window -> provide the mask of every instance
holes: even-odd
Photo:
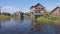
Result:
[[[35,14],[33,12],[30,13]]]

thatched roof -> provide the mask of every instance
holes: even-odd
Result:
[[[44,8],[46,8],[44,6],[39,3],[38,2],[35,6],[31,6],[31,8],[30,9],[35,7],[40,6]]]
[[[38,6],[45,7],[39,3],[38,3],[34,6],[36,7]]]
[[[35,7],[36,6],[31,6],[30,10],[31,9]]]
[[[55,10],[59,8],[60,10],[60,7],[57,6],[56,8],[52,10],[50,14],[54,12]]]

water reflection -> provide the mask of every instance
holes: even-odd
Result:
[[[24,19],[20,18],[21,19],[17,18],[16,20],[16,18],[13,20],[17,22],[15,23],[21,23],[21,25],[23,21],[24,23]]]
[[[52,26],[55,30],[56,28],[56,34],[60,34],[60,23],[55,23],[57,24],[53,23]]]
[[[24,13],[21,13],[20,15],[20,19],[23,20],[24,18]]]
[[[40,23],[34,20],[32,20],[31,25],[31,30],[38,32],[42,32],[48,34],[60,34],[60,25],[54,25],[51,23],[46,22],[48,23]]]
[[[1,20],[0,22],[0,29],[1,27]]]
[[[38,31],[36,32],[41,32],[43,27],[45,23],[41,23],[36,21],[37,20],[33,20],[31,23],[31,30]]]
[[[3,21],[0,21],[1,26],[0,30],[0,34],[60,34],[59,31],[60,33],[60,29],[57,29],[51,26],[54,26],[50,23],[40,23],[34,20],[32,21],[29,20],[31,19],[21,19],[23,20],[19,19],[10,19],[9,21],[5,21],[3,24]],[[59,28],[60,26],[58,27]]]

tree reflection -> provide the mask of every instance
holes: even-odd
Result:
[[[42,27],[41,23],[37,22],[36,20],[32,20],[31,25],[31,30],[35,31],[39,31],[39,32],[43,30],[41,29]]]
[[[20,15],[20,19],[23,20],[24,18],[24,13],[21,13]]]
[[[0,29],[1,27],[1,20],[0,22]]]
[[[55,24],[52,24],[52,26],[55,30],[56,28],[56,34],[60,34],[60,23],[59,25]]]

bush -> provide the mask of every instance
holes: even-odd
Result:
[[[51,22],[52,21],[48,18],[40,17],[37,19],[35,19],[39,22],[43,22],[43,23],[47,22]]]
[[[29,18],[29,16],[25,16],[25,18]]]
[[[6,20],[12,18],[12,16],[6,16],[0,15],[0,20]]]
[[[54,22],[60,22],[60,18],[52,18],[50,19]]]
[[[43,22],[43,23],[47,22],[54,23],[60,23],[60,18],[51,18],[45,17],[47,18],[41,17],[40,17],[36,19],[38,22]]]

